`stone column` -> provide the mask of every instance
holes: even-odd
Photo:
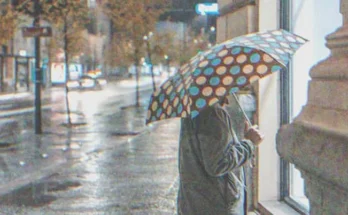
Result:
[[[341,0],[341,12],[343,16],[343,26],[335,32],[327,37],[327,46],[331,51],[332,54],[325,60],[313,67],[310,74],[312,79],[309,84],[308,95],[308,101],[299,115],[291,124],[282,127],[278,133],[277,138],[277,150],[281,157],[294,164],[300,170],[305,181],[306,189],[306,194],[310,201],[310,215],[348,215],[348,0]]]

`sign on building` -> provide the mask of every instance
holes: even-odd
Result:
[[[22,30],[23,37],[51,37],[52,35],[52,31],[51,27],[23,27]]]
[[[198,3],[200,4],[196,4],[196,13],[200,15],[218,15],[219,13],[218,7],[218,3]]]

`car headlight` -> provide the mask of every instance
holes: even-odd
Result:
[[[80,84],[76,81],[71,81],[67,83],[67,87],[72,88],[80,86],[78,85]]]
[[[82,86],[85,87],[93,87],[95,84],[93,80],[85,80],[82,82]]]

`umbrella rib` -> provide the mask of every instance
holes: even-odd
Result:
[[[232,94],[241,110],[245,119],[246,119],[250,127],[251,125],[252,127],[252,124],[249,118],[242,107],[240,103],[238,98],[237,97],[235,93],[232,93]]]

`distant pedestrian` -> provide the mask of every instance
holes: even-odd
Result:
[[[228,102],[227,97],[222,103],[218,103],[202,111],[195,119],[183,118],[181,122],[179,161],[180,185],[179,189],[177,206],[179,215],[243,215],[247,213],[244,210],[245,182],[244,180],[243,165],[252,158],[254,147],[262,141],[262,136],[259,131],[254,127],[249,127],[247,123],[245,127],[244,139],[239,140],[232,127],[230,117],[223,105]]]

